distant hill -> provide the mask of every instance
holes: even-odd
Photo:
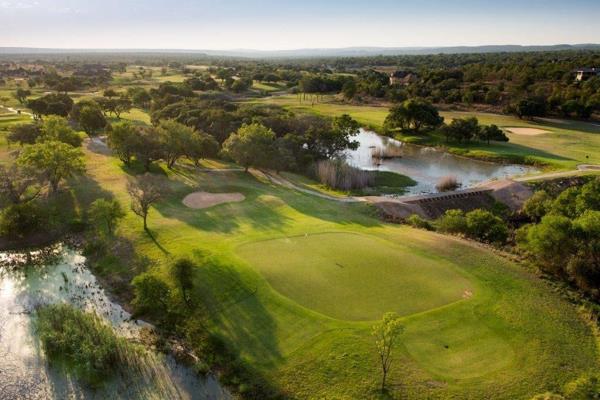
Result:
[[[397,55],[457,54],[472,53],[527,52],[577,50],[600,50],[600,44],[559,44],[555,45],[537,45],[533,46],[513,45],[458,46],[446,47],[358,47],[336,48],[312,48],[288,50],[255,50],[249,49],[215,50],[163,49],[69,49],[47,48],[9,47],[0,47],[0,55],[47,54],[117,53],[124,54],[138,53],[143,54],[185,54],[215,56],[242,57],[247,58],[298,58],[321,57],[358,57],[384,55],[388,56]]]

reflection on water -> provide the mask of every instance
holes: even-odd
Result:
[[[84,310],[94,312],[108,320],[117,333],[135,339],[143,326],[150,326],[143,321],[131,320],[131,315],[109,299],[92,274],[84,265],[85,258],[73,251],[58,246],[56,250],[59,262],[47,265],[14,267],[15,261],[22,256],[0,252],[0,400],[12,399],[227,399],[231,397],[222,389],[214,378],[198,379],[191,370],[175,362],[172,358],[149,352],[140,362],[140,371],[115,378],[101,390],[93,391],[81,386],[70,376],[48,367],[33,329],[33,312],[38,305],[65,302]]]
[[[455,175],[462,184],[462,188],[467,188],[491,179],[498,179],[535,172],[534,168],[518,165],[504,165],[479,161],[462,157],[458,157],[438,149],[408,144],[386,137],[380,136],[373,132],[362,129],[356,139],[361,144],[357,150],[345,152],[349,164],[364,169],[396,172],[410,177],[417,182],[416,186],[408,188],[409,194],[431,193],[436,192],[435,186],[442,176]],[[378,158],[380,154],[400,155],[399,157],[387,158]]]

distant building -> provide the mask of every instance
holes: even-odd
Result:
[[[417,76],[414,72],[398,70],[390,74],[390,85],[402,85],[406,86],[417,81]]]
[[[576,81],[580,82],[586,80],[595,76],[600,76],[600,68],[581,68],[574,71],[576,75]]]

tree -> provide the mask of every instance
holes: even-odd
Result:
[[[96,226],[104,225],[109,236],[112,236],[117,223],[121,219],[126,215],[120,203],[114,199],[109,200],[105,199],[96,199],[90,206],[88,213],[90,221]]]
[[[144,89],[140,87],[134,87],[128,89],[128,93],[134,105],[141,108],[148,108],[152,99],[149,93]]]
[[[114,106],[114,113],[119,120],[122,113],[126,113],[130,111],[133,105],[131,99],[125,96],[122,96],[118,99],[114,100],[115,105]]]
[[[5,208],[0,213],[0,235],[13,240],[21,240],[26,238],[30,235],[43,230],[46,225],[44,210],[34,202],[26,202],[28,203],[12,204]]]
[[[486,141],[489,145],[490,141],[496,141],[507,142],[510,140],[503,131],[496,125],[492,124],[493,125],[485,126],[481,127],[477,133],[477,137],[481,140]]]
[[[194,271],[197,266],[189,259],[184,258],[176,261],[173,265],[172,270],[172,274],[180,289],[182,297],[188,308],[191,304],[189,294],[194,286],[193,277],[194,279]]]
[[[272,152],[272,148],[275,138],[274,132],[270,129],[259,123],[254,123],[250,124],[245,124],[241,127],[224,142],[222,152],[239,164],[243,166],[247,172],[250,166],[257,167],[263,167],[267,166]]]
[[[104,90],[103,95],[104,97],[109,98],[109,99],[113,97],[117,97],[119,94],[113,89],[109,89],[111,88]]]
[[[344,150],[358,148],[359,143],[351,139],[359,133],[359,124],[346,113],[333,119],[330,124],[314,124],[309,127],[304,134],[306,141],[306,147],[311,154],[317,159],[327,159],[339,157]]]
[[[216,156],[220,148],[219,144],[215,138],[203,132],[194,131],[193,135],[189,137],[184,149],[184,155],[197,166],[199,165],[199,160],[203,158],[214,157]]]
[[[153,161],[162,159],[163,153],[159,136],[155,128],[144,126],[137,126],[133,144],[133,152],[137,160],[142,163],[145,171],[148,172]]]
[[[168,313],[169,309],[170,289],[168,285],[161,279],[150,273],[146,272],[135,277],[132,282],[135,296],[133,302],[135,308],[137,313],[147,314],[156,316],[164,319],[164,315]]]
[[[400,318],[396,313],[391,312],[384,314],[382,321],[373,327],[372,333],[375,338],[375,342],[378,355],[382,369],[382,374],[381,391],[384,392],[387,378],[392,362],[392,352],[397,341],[403,331]]]
[[[135,153],[138,136],[135,126],[128,122],[121,122],[123,123],[118,123],[112,126],[112,129],[107,131],[107,143],[109,147],[119,158],[123,162],[128,166],[131,161],[131,159]]]
[[[148,230],[147,223],[147,218],[151,205],[161,199],[165,191],[165,188],[160,178],[148,173],[147,173],[134,180],[130,180],[127,185],[127,190],[131,198],[131,210],[137,215],[143,218],[143,222],[144,230]]]
[[[159,139],[162,153],[169,169],[172,169],[175,163],[178,159],[186,154],[186,149],[192,140],[196,133],[194,129],[173,120],[166,120],[160,122],[157,132]]]
[[[15,204],[21,204],[26,203],[36,198],[40,192],[40,187],[36,185],[37,181],[36,177],[26,173],[23,169],[15,165],[7,168],[7,167],[0,165],[0,199],[2,203]]]
[[[26,89],[21,88],[17,88],[14,95],[15,97],[19,102],[22,105],[26,103],[27,97],[31,95],[31,91]]]
[[[70,145],[73,147],[79,147],[82,143],[82,139],[80,135],[71,128],[66,118],[54,115],[46,118],[41,125],[40,129],[41,133],[38,141],[59,141]]]
[[[345,99],[349,101],[353,99],[357,92],[357,88],[356,81],[353,79],[348,79],[344,84],[342,88],[342,93]]]
[[[423,129],[433,129],[439,127],[443,122],[443,117],[440,116],[437,110],[432,104],[425,100],[419,99],[409,99],[398,105],[391,108],[389,113],[384,122],[384,127],[388,130],[398,129],[405,130],[412,130],[417,134]]]
[[[16,142],[22,145],[27,144],[31,144],[35,143],[38,138],[41,134],[40,124],[35,123],[31,124],[17,124],[10,127],[7,137],[7,142]]]
[[[89,136],[93,136],[98,130],[104,128],[106,125],[106,120],[99,106],[95,103],[91,103],[83,106],[79,109],[77,121],[81,127]]]
[[[518,102],[514,108],[517,115],[521,119],[525,118],[530,119],[535,116],[544,116],[546,112],[546,107],[544,103],[538,100],[530,99],[526,99]]]
[[[453,119],[450,124],[444,126],[443,130],[447,142],[450,138],[459,142],[466,141],[470,141],[474,137],[478,136],[480,132],[480,127],[477,118],[473,117],[468,118],[461,118]]]
[[[44,182],[48,182],[53,193],[57,191],[61,180],[68,178],[74,175],[84,173],[85,169],[82,151],[67,144],[57,141],[48,141],[26,146],[20,154],[16,161],[17,165],[23,168],[27,173],[40,178]]]
[[[63,117],[67,117],[73,107],[73,101],[67,94],[48,94],[40,98],[27,101],[27,105],[32,111],[34,118],[39,119],[45,115],[58,115]]]
[[[544,190],[540,190],[535,192],[523,205],[522,212],[534,221],[538,221],[548,213],[552,205],[552,200],[548,193]]]

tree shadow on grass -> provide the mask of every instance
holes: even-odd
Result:
[[[172,185],[172,191],[166,201],[157,205],[156,209],[165,217],[176,218],[200,230],[227,233],[232,232],[243,224],[247,224],[257,230],[282,230],[294,224],[295,219],[289,215],[288,207],[301,214],[321,220],[342,224],[358,224],[364,226],[377,226],[381,224],[366,204],[350,204],[321,198],[261,180],[245,172],[198,172],[177,168],[173,172],[182,181]],[[180,202],[186,195],[195,191],[205,191],[218,193],[239,192],[245,196],[245,200],[238,203],[227,203],[204,209],[189,209]]]
[[[157,247],[166,255],[170,255],[171,253],[165,248],[161,245],[157,239],[158,237],[158,233],[154,232],[149,228],[148,227],[145,231],[148,236]]]
[[[280,392],[273,385],[271,381],[262,374],[256,364],[273,366],[283,360],[276,332],[277,323],[261,293],[265,288],[255,275],[242,273],[236,266],[228,264],[217,258],[207,257],[202,251],[193,251],[193,255],[200,265],[195,276],[193,297],[196,304],[201,304],[202,313],[210,322],[210,332],[226,345],[226,351],[220,351],[215,357],[220,360],[215,361],[225,373],[221,375],[224,382],[237,385],[241,383],[254,387],[260,392],[255,398],[273,398],[266,395]],[[204,323],[196,321],[203,330]],[[197,346],[201,343],[192,343],[192,346]],[[242,361],[248,359],[252,362]]]

